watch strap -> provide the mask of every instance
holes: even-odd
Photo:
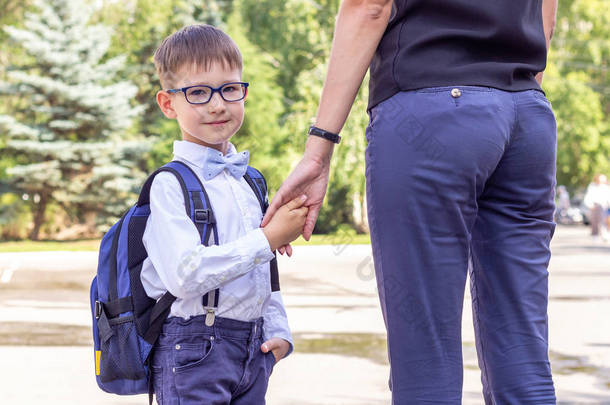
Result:
[[[340,142],[341,138],[339,135],[322,129],[315,126],[310,126],[308,133],[308,135],[312,135],[316,136],[321,137],[334,143],[337,144]]]

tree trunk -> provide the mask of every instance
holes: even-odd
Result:
[[[39,234],[41,226],[45,223],[45,216],[46,208],[48,201],[48,194],[41,194],[39,203],[37,204],[34,217],[34,226],[29,236],[31,240],[39,240]]]

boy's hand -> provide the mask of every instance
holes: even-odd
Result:
[[[282,338],[275,337],[268,340],[261,345],[261,351],[264,353],[272,352],[275,358],[276,363],[286,356],[290,348],[290,343]]]
[[[290,201],[279,208],[273,217],[265,227],[263,227],[263,231],[268,240],[271,250],[274,251],[280,247],[288,244],[297,238],[302,233],[308,211],[307,207],[303,206],[307,198],[305,194]]]

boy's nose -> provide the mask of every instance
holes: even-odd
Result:
[[[209,110],[214,110],[223,109],[225,106],[225,102],[222,98],[220,94],[215,92],[212,96],[210,100],[207,104]]]

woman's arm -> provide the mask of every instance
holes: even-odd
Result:
[[[550,42],[552,37],[554,33],[556,22],[556,15],[558,3],[558,0],[543,0],[542,7],[542,13],[544,32],[545,35],[547,52],[550,48]],[[543,72],[539,72],[536,76],[536,79],[540,85],[542,82]]]
[[[334,133],[339,133],[347,118],[359,88],[389,21],[393,0],[344,0],[341,4],[337,18],[326,78],[321,96],[315,126]],[[278,208],[300,194],[306,194],[308,199],[305,205],[309,207],[303,235],[306,240],[310,238],[328,186],[330,160],[334,149],[334,143],[311,135],[307,141],[303,158],[284,182],[274,198],[261,225],[266,225]]]

